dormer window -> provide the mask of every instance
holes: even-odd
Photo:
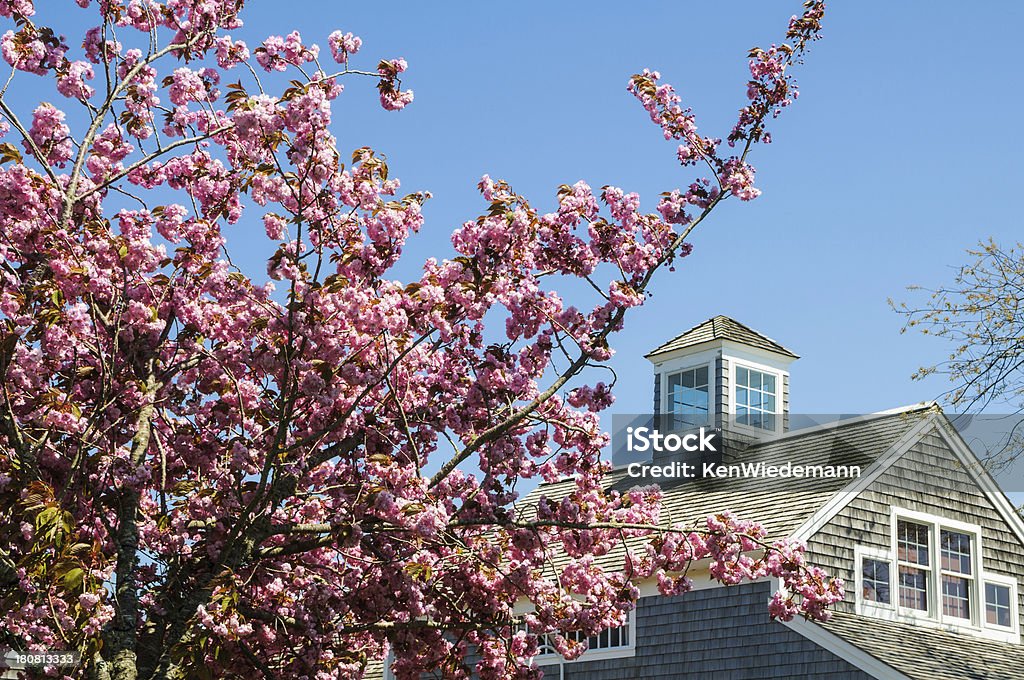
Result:
[[[672,429],[683,429],[699,426],[708,423],[709,409],[709,367],[704,365],[669,374],[667,380],[667,393],[669,410],[672,417]]]
[[[891,604],[890,593],[890,563],[886,560],[868,556],[861,557],[862,599],[865,601],[885,605]]]
[[[961,631],[1010,642],[1018,642],[1017,584],[1014,578],[986,571],[981,544],[983,535],[980,526],[920,512],[894,508],[891,512],[892,540],[891,549],[856,546],[857,612],[886,619],[905,621],[945,628],[953,627]]]
[[[775,374],[757,370],[753,368],[737,365],[735,372],[735,405],[736,423],[766,430],[777,430],[776,420],[779,382]]]
[[[942,529],[940,533],[942,597],[943,615],[968,620],[972,618],[972,602],[971,593],[975,591],[972,564],[971,536],[964,533]]]

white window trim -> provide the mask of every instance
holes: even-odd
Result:
[[[937,621],[945,625],[975,629],[981,629],[978,610],[979,594],[976,587],[972,591],[974,606],[970,621],[957,617],[947,616],[942,613],[941,578],[941,532],[943,528],[965,533],[972,537],[972,574],[974,578],[982,572],[981,557],[983,551],[981,526],[926,513],[919,512],[891,506],[890,513],[890,542],[896,567],[896,573],[891,575],[895,586],[895,603],[897,611],[902,615]],[[924,612],[899,606],[897,538],[897,522],[900,520],[927,525],[929,530],[929,566],[924,569],[928,575],[928,611]]]
[[[890,510],[889,551],[863,546],[855,546],[854,553],[855,593],[855,609],[858,614],[945,630],[951,630],[976,636],[1016,644],[1020,642],[1017,580],[1013,577],[985,572],[983,562],[983,540],[981,526],[932,514],[914,511],[893,506]],[[897,523],[900,519],[929,526],[929,567],[928,578],[929,612],[924,612],[899,606],[899,577],[897,553]],[[972,588],[971,593],[972,617],[970,621],[956,617],[944,616],[941,609],[941,550],[940,533],[943,528],[969,534],[972,538]],[[862,561],[864,557],[888,561],[890,565],[890,605],[865,601],[862,596]],[[1010,587],[1011,622],[1012,626],[1008,628],[986,623],[984,585],[988,582]]]
[[[636,625],[635,616],[636,610],[635,608],[628,613],[628,645],[613,648],[588,650],[575,660],[567,660],[557,653],[551,654],[541,654],[533,658],[534,665],[544,666],[595,661],[604,659],[623,658],[635,656],[636,646]]]
[[[855,585],[856,607],[857,613],[867,615],[885,613],[895,610],[897,594],[893,587],[894,583],[895,563],[892,554],[888,551],[866,546],[857,545],[854,550],[855,556]],[[889,603],[882,603],[863,599],[863,571],[862,562],[864,558],[887,562],[889,566]]]
[[[783,383],[786,373],[770,366],[747,360],[729,357],[729,385],[730,395],[728,407],[728,411],[732,418],[732,426],[738,431],[763,435],[767,433],[780,433],[784,432],[783,423]],[[737,400],[736,396],[737,386],[736,367],[740,367],[775,376],[777,387],[775,397],[775,429],[766,429],[740,423],[736,419]]]
[[[1019,620],[1017,582],[1013,577],[1000,574],[983,573],[979,576],[980,582],[981,597],[980,601],[982,622],[984,627],[995,631],[1003,631],[1013,635],[1016,639],[1019,635]],[[1009,587],[1010,591],[1010,614],[1011,626],[1007,628],[996,624],[989,624],[985,619],[985,583]]]
[[[708,368],[708,412],[707,417],[710,424],[714,425],[717,406],[716,401],[717,396],[716,389],[715,361],[712,357],[711,361],[702,361],[692,364],[675,366],[668,370],[662,371],[660,388],[661,394],[661,403],[659,416],[669,417],[673,414],[670,408],[669,390],[668,385],[670,376],[704,367]]]

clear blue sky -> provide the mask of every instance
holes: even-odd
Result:
[[[952,2],[904,3],[832,2],[821,40],[797,74],[803,95],[774,125],[775,142],[753,157],[763,195],[753,203],[729,205],[694,235],[695,253],[658,281],[653,300],[633,314],[617,343],[618,409],[640,411],[650,400],[650,368],[642,354],[661,341],[714,314],[726,313],[791,347],[804,358],[792,365],[792,410],[800,412],[865,412],[933,398],[945,389],[944,380],[917,384],[908,377],[922,363],[940,359],[947,350],[937,339],[899,333],[901,319],[886,305],[886,297],[909,299],[904,286],[948,282],[965,249],[989,234],[1006,242],[1021,234],[1017,205],[1024,176],[1019,163],[1019,116],[1024,104],[1020,82],[1019,34],[1024,26],[1024,5],[1015,2],[987,3],[983,10]],[[249,12],[245,34],[260,35],[295,25],[310,39],[337,27],[364,37],[363,60],[402,55],[411,63],[407,81],[417,99],[405,112],[387,114],[375,108],[370,82],[354,82],[339,103],[339,142],[346,149],[368,144],[387,154],[405,189],[428,189],[436,196],[427,209],[428,226],[408,252],[409,274],[423,257],[448,253],[447,233],[483,207],[473,185],[484,172],[506,179],[538,205],[550,207],[556,185],[584,179],[596,187],[609,183],[640,192],[651,210],[657,193],[687,181],[667,144],[624,88],[628,75],[644,67],[659,69],[692,105],[704,130],[725,135],[743,98],[747,48],[778,40],[799,1],[724,3],[427,3],[349,4],[343,10],[333,2],[296,2],[286,14],[279,3]]]

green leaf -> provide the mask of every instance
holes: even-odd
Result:
[[[85,573],[81,567],[74,567],[63,574],[61,578],[62,584],[66,590],[73,591],[81,589],[84,583]]]

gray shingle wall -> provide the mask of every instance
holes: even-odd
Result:
[[[846,601],[837,608],[849,612],[854,612],[854,546],[858,544],[890,551],[890,508],[894,505],[908,510],[927,513],[979,525],[982,531],[984,569],[988,572],[1017,577],[1021,605],[1019,611],[1024,613],[1024,570],[1021,543],[1008,527],[991,502],[972,481],[942,438],[929,433],[807,542],[812,562],[845,579],[849,585]]]
[[[658,415],[661,413],[661,374],[657,372],[654,375],[654,384],[653,407],[653,414]]]
[[[639,600],[636,616],[636,653],[633,657],[564,664],[564,680],[620,680],[644,678],[723,678],[741,680],[795,678],[841,680],[860,680],[871,677],[840,658],[818,647],[797,633],[769,619],[766,606],[770,596],[769,583],[757,583],[728,588],[711,588],[676,597],[650,597]],[[547,678],[559,678],[558,666],[545,667]]]

